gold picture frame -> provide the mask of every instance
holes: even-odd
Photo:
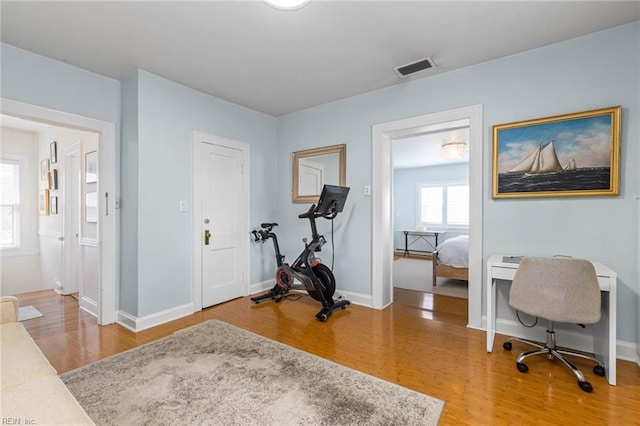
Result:
[[[39,214],[42,215],[47,216],[50,214],[49,199],[49,190],[47,189],[41,189],[39,192],[39,204],[38,202],[39,210]]]
[[[346,144],[335,145],[300,151],[293,152],[292,165],[292,201],[295,203],[317,203],[324,184],[328,184],[342,186],[346,186]]]
[[[615,196],[619,194],[620,133],[621,125],[621,106],[616,106],[594,110],[497,125],[493,125],[492,171],[492,195],[493,199],[508,198],[562,197],[579,196]]]

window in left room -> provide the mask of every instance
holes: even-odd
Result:
[[[0,248],[20,248],[20,183],[21,161],[18,159],[11,159],[3,157],[0,160]]]

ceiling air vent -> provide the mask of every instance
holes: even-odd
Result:
[[[432,68],[435,68],[436,66],[432,59],[429,57],[395,68],[394,71],[401,77],[407,77],[412,74]]]

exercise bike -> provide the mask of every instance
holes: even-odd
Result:
[[[351,302],[344,299],[335,301],[333,297],[335,290],[335,278],[330,268],[325,265],[316,257],[315,253],[320,251],[326,240],[324,236],[318,234],[316,226],[316,218],[323,218],[333,220],[343,209],[350,188],[331,185],[324,185],[317,207],[314,203],[307,212],[300,214],[299,218],[309,220],[313,239],[309,242],[305,237],[303,241],[305,246],[303,251],[291,265],[284,262],[285,256],[280,253],[277,237],[273,230],[279,224],[275,223],[261,223],[261,229],[252,231],[255,241],[264,243],[271,238],[275,251],[277,267],[274,287],[264,294],[250,299],[257,304],[266,299],[273,300],[277,303],[283,300],[288,294],[291,289],[305,289],[310,296],[321,303],[323,307],[315,316],[320,322],[325,322],[335,309],[345,309]],[[302,284],[294,285],[295,280]]]

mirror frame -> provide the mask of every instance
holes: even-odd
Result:
[[[346,186],[346,144],[339,144],[341,145],[336,145],[312,149],[293,152],[292,165],[292,201],[295,203],[317,203],[319,199],[320,194],[314,195],[299,195],[298,190],[299,169],[298,167],[300,159],[311,157],[338,153],[339,169],[338,186]]]

